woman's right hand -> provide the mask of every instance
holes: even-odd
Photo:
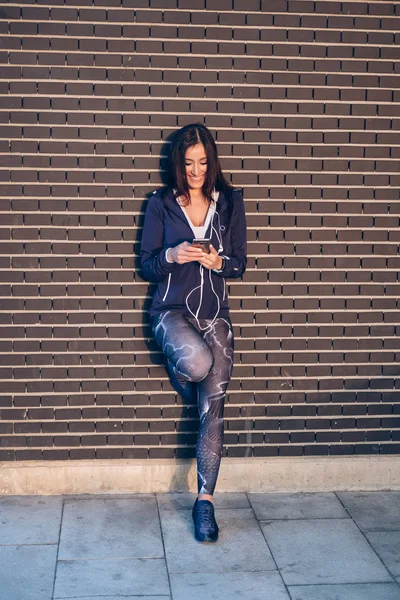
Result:
[[[203,251],[199,248],[193,247],[191,243],[185,241],[180,244],[170,249],[168,255],[175,263],[182,264],[189,262],[199,261],[197,260],[202,257]]]

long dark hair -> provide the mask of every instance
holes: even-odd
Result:
[[[187,150],[191,147],[201,143],[204,147],[207,158],[207,169],[204,183],[202,187],[202,192],[206,198],[212,199],[213,190],[222,191],[229,201],[231,196],[232,188],[223,175],[219,161],[217,149],[215,142],[211,133],[205,126],[199,123],[193,123],[185,126],[178,130],[173,137],[169,155],[169,173],[170,187],[174,187],[177,191],[175,196],[184,199],[184,205],[190,204],[190,199],[189,186],[186,175],[185,155]]]

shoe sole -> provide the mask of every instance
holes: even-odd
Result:
[[[194,539],[195,539],[197,543],[205,543],[203,542],[210,543],[214,543],[218,541],[218,535],[216,538],[206,537],[202,540],[199,540],[195,534]]]

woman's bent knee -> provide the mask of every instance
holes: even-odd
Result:
[[[191,355],[178,360],[175,367],[189,380],[193,382],[198,382],[203,380],[209,373],[214,363],[214,358],[210,348],[205,344],[192,349]]]

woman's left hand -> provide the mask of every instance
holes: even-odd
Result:
[[[215,248],[210,244],[210,253],[203,252],[202,257],[198,259],[198,262],[208,269],[217,269],[217,270],[221,269],[223,260],[218,254]]]

